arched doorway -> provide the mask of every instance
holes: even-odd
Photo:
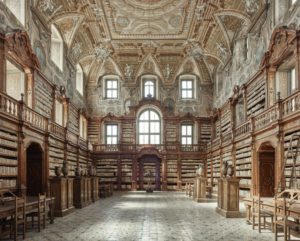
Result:
[[[159,158],[155,155],[143,155],[139,160],[139,173],[138,177],[139,179],[138,181],[140,190],[144,190],[148,187],[149,181],[154,189],[155,190],[161,190],[161,159]],[[151,176],[149,176],[149,173],[151,173]]]
[[[275,150],[269,143],[265,143],[263,144],[262,144],[259,150],[258,156],[259,164],[259,192],[261,197],[273,197],[275,193]]]
[[[27,195],[32,196],[36,196],[40,193],[42,193],[46,190],[43,190],[43,167],[44,163],[43,158],[43,151],[38,143],[31,143],[27,149],[26,152],[26,177]]]

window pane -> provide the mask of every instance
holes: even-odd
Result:
[[[149,133],[149,123],[147,122],[140,122],[139,125],[139,129],[140,133]]]
[[[117,127],[115,124],[113,127],[112,125],[112,135],[116,135],[115,136],[118,134]]]
[[[187,131],[187,135],[190,135],[188,136],[192,135],[192,126],[186,126]]]
[[[296,80],[295,69],[294,67],[291,71],[291,89],[292,91],[295,90],[296,86]]]
[[[151,124],[150,122],[150,127],[151,133],[159,133],[160,131],[160,123],[156,122],[152,122]]]

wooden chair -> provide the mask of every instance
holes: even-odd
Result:
[[[262,224],[265,230],[266,227],[266,219],[268,218],[272,219],[270,221],[270,225],[273,232],[273,213],[262,208],[262,202],[260,198],[260,195],[257,196],[253,196],[252,199],[252,205],[251,209],[252,217],[252,229],[255,229],[255,226],[258,226],[258,230],[260,234],[261,230]],[[256,225],[256,216],[258,218],[258,222]],[[263,223],[261,222],[263,219]]]
[[[35,219],[36,216],[37,218],[38,231],[39,233],[41,229],[41,225],[42,223],[44,230],[46,226],[46,218],[47,214],[46,207],[46,193],[42,195],[40,194],[39,193],[38,200],[38,207],[36,211],[31,212],[27,214],[27,217],[31,217],[31,220],[32,228],[34,227]]]
[[[22,226],[22,233],[23,239],[25,239],[26,229],[26,199],[22,197],[15,197],[15,210],[14,215],[12,221],[12,231],[14,235],[14,240],[16,241],[17,239],[18,233],[18,229],[21,224]]]
[[[300,227],[299,223],[295,221],[290,219],[289,216],[288,211],[289,207],[286,197],[278,199],[280,198],[275,197],[274,210],[274,223],[275,237],[275,241],[279,240],[278,239],[278,226],[283,228],[284,240],[285,241],[291,241],[291,231],[292,229],[296,229]]]

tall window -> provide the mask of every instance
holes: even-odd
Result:
[[[25,92],[25,74],[9,61],[6,61],[6,93],[10,96],[17,100],[21,100],[21,94],[24,94]]]
[[[295,91],[296,87],[296,75],[295,68],[291,68],[293,69],[289,70],[288,75],[288,95],[290,95]]]
[[[108,99],[117,99],[118,97],[118,80],[116,79],[107,79],[106,82],[105,92],[105,97]]]
[[[80,133],[79,134],[81,138],[86,139],[87,139],[87,122],[86,118],[82,115],[80,115],[80,120],[79,125],[80,123],[79,130]]]
[[[144,85],[143,92],[145,93],[143,94],[144,98],[150,98],[148,97],[155,98],[155,80],[145,80]]]
[[[160,124],[160,118],[157,112],[153,111],[155,110],[148,109],[141,113],[138,120],[139,134],[139,144],[160,144],[161,129]]]
[[[181,98],[184,99],[193,99],[194,97],[194,80],[190,79],[185,79],[181,80]]]
[[[51,38],[51,59],[57,66],[60,70],[63,70],[63,41],[61,36],[59,32],[56,27],[52,24],[51,27],[51,33],[52,31]]]
[[[2,0],[2,1],[10,10],[14,15],[20,22],[23,25],[25,25],[25,0]]]
[[[184,145],[189,145],[193,144],[193,125],[191,124],[182,124],[181,127],[181,144]]]
[[[114,144],[118,144],[118,125],[116,124],[106,124],[106,131],[105,129],[106,137],[106,144],[110,145]]]
[[[55,102],[55,122],[60,125],[63,126],[64,126],[64,111],[63,104],[57,100]]]
[[[296,0],[290,0],[290,1],[292,5],[296,3],[298,1]]]
[[[83,94],[83,72],[81,66],[78,64],[77,63],[76,70],[76,89],[82,96]]]

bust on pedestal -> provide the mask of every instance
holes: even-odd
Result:
[[[233,177],[234,171],[232,166],[231,165],[227,165],[227,162],[223,163],[226,168],[226,169],[222,170],[223,177],[221,177],[218,181],[218,206],[216,210],[219,214],[227,218],[234,218],[241,217],[241,215],[239,211],[239,179]]]

